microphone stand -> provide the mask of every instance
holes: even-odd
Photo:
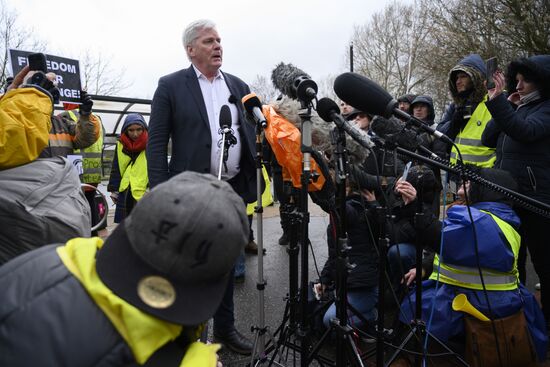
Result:
[[[309,341],[308,302],[308,273],[309,269],[308,264],[308,253],[309,239],[308,235],[310,218],[308,210],[308,188],[311,177],[311,170],[312,136],[311,130],[312,126],[311,115],[312,104],[305,101],[301,101],[303,107],[299,115],[301,119],[301,150],[303,155],[301,181],[301,186],[299,207],[299,211],[301,223],[300,244],[301,248],[301,266],[300,309],[300,317],[298,333],[300,340],[300,362],[301,367],[307,367],[309,358],[308,354],[309,350]]]
[[[273,336],[265,324],[265,300],[264,291],[267,284],[264,277],[263,266],[263,215],[262,192],[261,182],[263,177],[262,168],[263,153],[262,144],[262,124],[258,121],[256,125],[256,157],[255,157],[257,185],[257,204],[253,210],[256,214],[258,255],[258,274],[256,287],[258,291],[258,325],[250,327],[254,334],[254,341],[249,366],[253,366],[261,364],[267,361],[265,337],[266,332],[273,343]],[[257,361],[256,365],[253,361]]]
[[[416,274],[415,280],[416,284],[415,293],[415,318],[411,322],[411,328],[410,330],[394,353],[385,364],[389,367],[413,337],[416,345],[415,361],[414,366],[421,367],[423,359],[427,355],[427,350],[424,346],[423,341],[428,336],[440,346],[446,352],[454,356],[464,367],[469,365],[464,361],[462,357],[457,354],[435,336],[426,329],[426,324],[422,319],[422,245],[416,242],[415,264]],[[419,187],[417,194],[416,212],[414,218],[414,226],[417,238],[420,238],[421,232],[425,227],[427,219],[423,211],[423,192],[422,188],[423,182],[423,177],[421,174],[418,179]]]
[[[336,201],[338,209],[338,218],[333,217],[332,225],[336,230],[336,238],[335,242],[336,252],[336,297],[334,302],[336,307],[336,317],[331,320],[330,327],[323,335],[313,349],[311,354],[314,355],[332,332],[336,332],[336,366],[341,367],[346,366],[348,361],[357,366],[363,367],[364,365],[356,346],[352,338],[353,330],[348,323],[347,285],[348,271],[356,266],[350,264],[347,255],[348,251],[352,248],[348,247],[346,232],[346,178],[348,174],[347,163],[347,157],[345,137],[345,131],[341,126],[337,126],[332,132],[331,136],[334,144],[336,147],[335,151],[336,163],[336,175],[337,192]]]

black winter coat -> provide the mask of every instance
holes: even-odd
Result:
[[[137,366],[129,347],[101,310],[93,301],[81,284],[67,269],[56,252],[57,245],[49,245],[24,254],[0,267],[0,366],[20,367],[35,366],[75,366],[88,367]]]
[[[373,287],[377,285],[378,281],[378,264],[379,260],[375,246],[378,235],[378,228],[373,209],[377,206],[376,202],[367,203],[367,210],[364,209],[359,195],[352,195],[347,197],[346,202],[346,228],[348,239],[348,246],[352,248],[348,252],[349,263],[357,265],[349,272],[347,284],[349,289],[368,287]],[[337,258],[336,247],[337,242],[333,230],[333,226],[331,223],[327,229],[327,237],[329,253],[329,257],[324,266],[321,275],[321,283],[328,284],[336,280],[336,262]],[[369,224],[372,231],[372,235],[369,229]]]
[[[550,204],[550,99],[543,99],[521,106],[516,110],[510,105],[505,96],[501,94],[493,100],[485,102],[493,118],[488,124],[482,138],[483,144],[494,147],[496,146],[497,160],[494,168],[500,168],[510,172],[518,182],[520,192],[537,200]]]

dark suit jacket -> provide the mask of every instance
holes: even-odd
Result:
[[[188,69],[184,69],[160,78],[158,86],[152,101],[151,114],[148,133],[147,156],[149,183],[151,188],[177,174],[188,170],[203,173],[210,173],[210,155],[212,143],[217,144],[212,141],[206,108],[194,69],[191,65]],[[227,85],[231,94],[235,99],[239,117],[242,152],[240,166],[240,173],[230,181],[236,192],[247,202],[252,202],[256,200],[256,176],[253,151],[255,153],[255,137],[254,126],[246,120],[241,102],[241,98],[250,92],[249,87],[240,79],[230,74],[223,73]],[[167,147],[170,136],[172,140],[172,153],[170,163],[167,163]]]

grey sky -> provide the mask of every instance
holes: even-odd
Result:
[[[108,0],[7,0],[8,7],[17,10],[19,24],[32,26],[37,36],[48,42],[48,53],[76,59],[87,50],[100,52],[104,55],[113,57],[112,64],[114,68],[126,68],[126,80],[134,83],[123,93],[125,97],[152,98],[159,77],[189,65],[181,41],[182,31],[189,22],[201,18],[208,18],[217,23],[224,50],[223,70],[238,76],[250,83],[257,74],[269,77],[276,64],[280,62],[291,63],[310,74],[314,80],[345,71],[348,66],[344,56],[352,34],[353,26],[367,21],[373,13],[382,9],[390,1],[384,0],[305,0],[253,1],[249,0],[227,1],[174,1],[160,0],[152,1]]]

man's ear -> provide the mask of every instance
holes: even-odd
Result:
[[[189,45],[187,46],[186,47],[187,54],[191,57],[194,56],[194,47],[192,45]]]

